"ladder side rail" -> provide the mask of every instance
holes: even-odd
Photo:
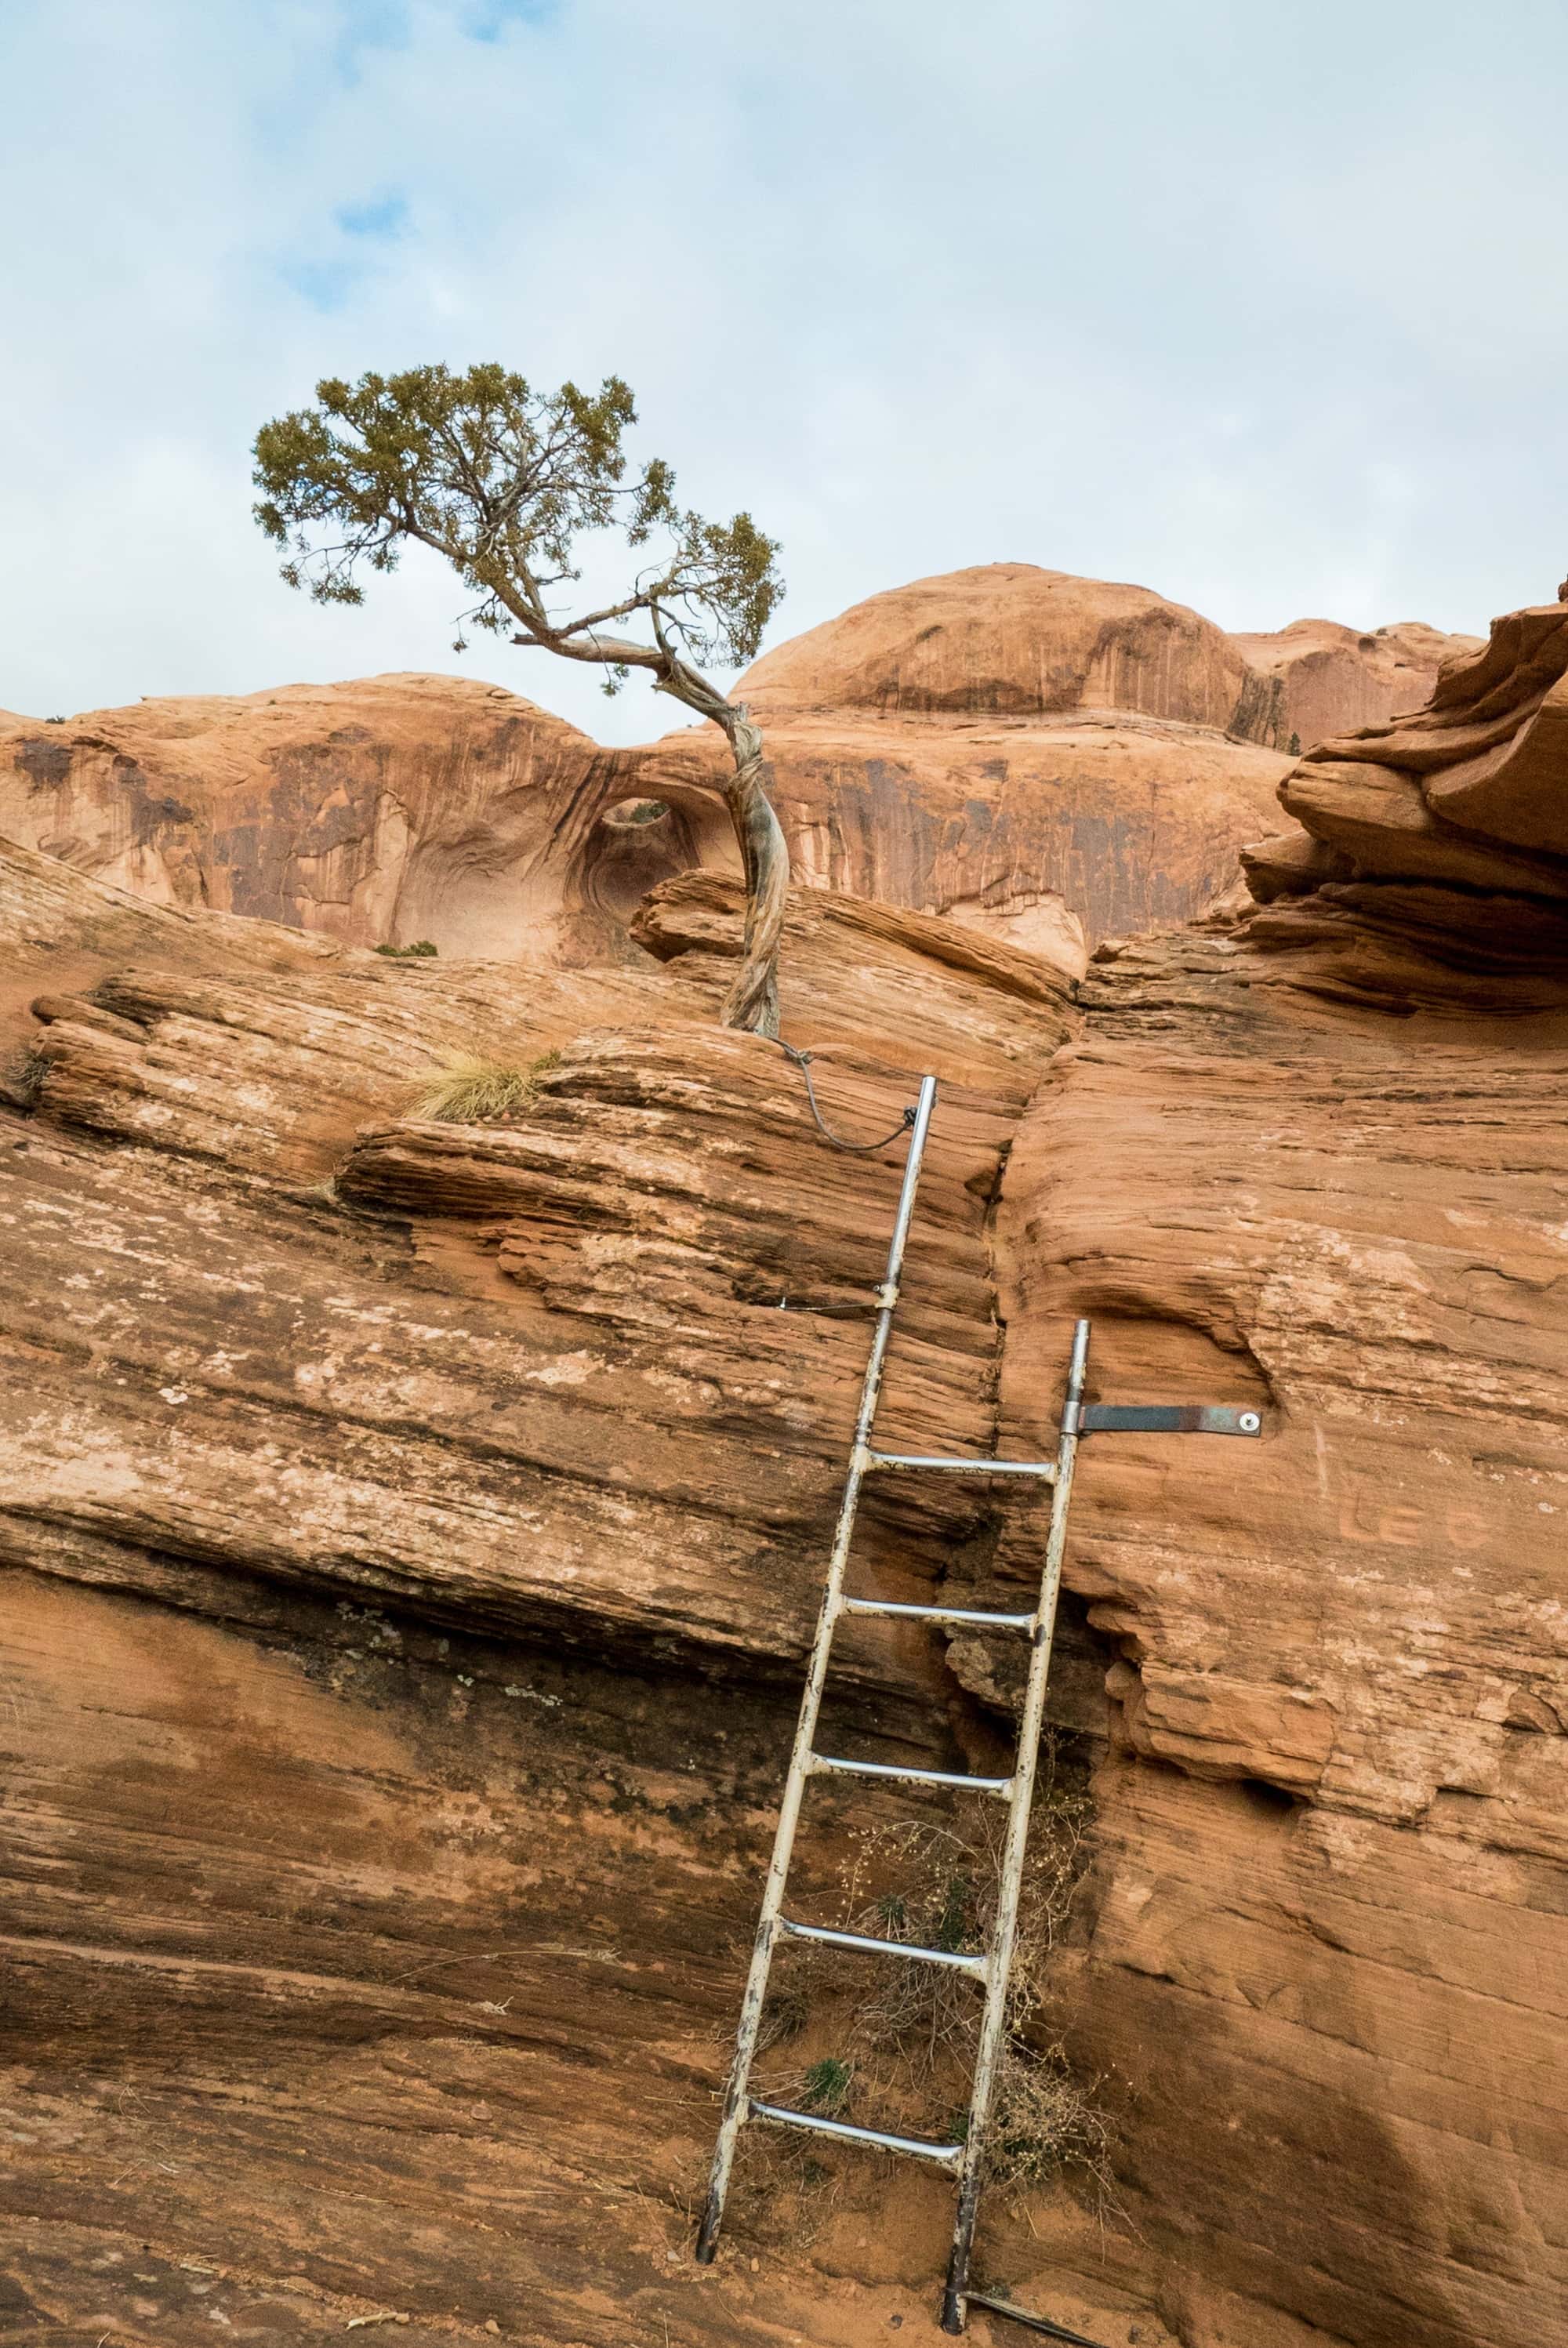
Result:
[[[878,1404],[903,1260],[937,1087],[934,1076],[922,1078],[851,1454],[762,1902],[696,2253],[698,2263],[713,2262],[739,2132],[748,2116],[749,2084],[803,1792],[812,1771],[812,1750],[860,1494],[866,1469],[868,1440]]]
[[[1005,1840],[985,2003],[981,2022],[954,2229],[942,2314],[942,2329],[952,2335],[964,2332],[967,2279],[996,2073],[1006,2037],[1007,1996],[1016,1934],[1016,1922],[1058,1598],[1078,1438],[1078,1416],[1087,1365],[1089,1323],[1080,1319],[1075,1328],[1035,1641],[1029,1663],[1014,1774],[1014,1789]]]

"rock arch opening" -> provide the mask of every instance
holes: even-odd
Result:
[[[734,860],[727,817],[721,802],[694,793],[671,798],[645,794],[616,800],[601,810],[583,842],[568,900],[624,932],[648,891],[680,873],[698,867],[728,866]]]

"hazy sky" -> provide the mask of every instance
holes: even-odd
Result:
[[[497,356],[542,383],[623,373],[639,396],[641,447],[672,460],[687,499],[724,515],[744,504],[783,544],[789,592],[774,641],[906,578],[1002,558],[1143,582],[1238,628],[1322,613],[1362,626],[1407,617],[1471,630],[1511,604],[1550,597],[1568,564],[1568,8],[1562,0],[1,0],[1,409],[8,469],[0,584],[0,705],[43,716],[170,692],[241,690],[398,668],[469,668],[622,739],[662,730],[681,714],[639,689],[608,704],[587,675],[481,640],[463,663],[449,651],[457,587],[413,559],[356,614],[321,611],[286,590],[250,516],[249,444],[261,420],[307,399],[318,375]]]

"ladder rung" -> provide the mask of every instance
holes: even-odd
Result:
[[[842,1611],[860,1615],[897,1617],[934,1622],[945,1622],[1000,1629],[1033,1632],[1037,1619],[1033,1613],[1007,1613],[949,1607],[854,1599],[846,1599]]]
[[[1018,1461],[995,1458],[892,1454],[868,1450],[862,1457],[866,1469],[927,1469],[979,1475],[1023,1476],[1054,1483],[1057,1473],[1056,1461]]]
[[[984,1955],[945,1952],[830,1929],[802,1924],[780,1918],[780,1930],[795,1938],[862,1952],[917,1960],[985,1977],[988,1962]]]
[[[751,2116],[840,2138],[866,2143],[892,2152],[929,2158],[949,2168],[956,2166],[963,2158],[963,2145],[945,2146],[896,2136],[748,2098]]]
[[[899,1781],[961,1788],[1007,1797],[1012,1791],[1012,1777],[995,1778],[842,1759],[813,1754],[809,1757],[811,1772],[842,1773]]]

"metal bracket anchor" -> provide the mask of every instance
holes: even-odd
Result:
[[[1262,1416],[1257,1410],[1240,1406],[1090,1404],[1079,1406],[1074,1431],[1079,1434],[1117,1431],[1221,1435],[1256,1437],[1262,1433]]]

